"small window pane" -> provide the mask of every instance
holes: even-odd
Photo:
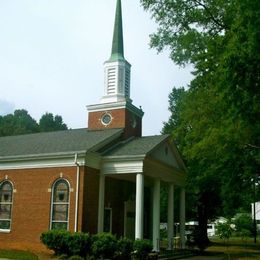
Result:
[[[53,222],[52,225],[52,229],[57,229],[61,230],[62,229],[67,230],[67,223],[57,222]]]
[[[63,181],[58,182],[55,186],[54,195],[54,202],[68,202],[69,198],[69,189],[67,183]]]
[[[4,185],[3,183],[0,189],[0,202],[12,202],[12,187],[10,183],[9,182],[5,182]]]
[[[0,229],[5,229],[9,230],[10,228],[10,221],[8,220],[0,220]]]
[[[9,219],[7,220],[11,219],[11,205],[1,204],[0,205],[0,218],[1,220],[5,219]]]
[[[58,221],[67,221],[68,215],[68,205],[53,205],[53,220]]]

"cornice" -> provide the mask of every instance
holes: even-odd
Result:
[[[131,103],[131,101],[127,101],[127,100],[125,101],[115,102],[105,103],[101,103],[87,106],[87,110],[90,112],[98,112],[108,110],[127,109],[132,112],[136,115],[140,117],[141,117],[145,114],[144,113],[141,108],[138,108]]]

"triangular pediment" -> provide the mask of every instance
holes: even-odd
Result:
[[[159,145],[151,152],[149,156],[157,161],[158,161],[169,166],[171,166],[182,171],[185,170],[185,166],[178,151],[176,147],[173,143],[168,140],[166,140]]]

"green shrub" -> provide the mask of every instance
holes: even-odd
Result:
[[[230,221],[228,221],[224,223],[218,223],[216,226],[216,233],[219,237],[225,241],[227,241],[231,236],[234,230],[233,223],[232,225]]]
[[[250,215],[250,214],[243,213],[241,214],[237,214],[234,219],[235,231],[235,235],[239,236],[240,237],[250,237],[254,232],[254,228],[253,221]]]
[[[117,249],[117,242],[116,237],[109,233],[102,233],[100,234],[95,235],[91,238],[93,238],[91,249],[92,254],[97,258],[102,258],[100,259],[109,258],[113,258]]]
[[[42,233],[41,238],[42,243],[46,245],[48,249],[50,249],[54,251],[55,255],[63,256],[62,260],[63,259],[67,256],[79,255],[80,256],[85,257],[90,250],[91,242],[91,240],[89,234],[85,233],[71,233],[67,231],[61,230],[52,230]]]
[[[148,258],[148,254],[151,252],[153,247],[151,241],[147,240],[135,240],[133,244],[134,256],[136,259],[143,260]]]
[[[42,233],[41,237],[40,238],[41,242],[49,249],[54,251],[55,255],[67,254],[68,256],[68,239],[70,235],[71,234],[67,231],[63,230],[52,230]]]
[[[91,245],[91,239],[89,234],[87,233],[82,233],[78,232],[80,233],[73,233],[69,235],[67,242],[68,250],[68,254],[69,256],[73,255],[77,255],[83,257],[84,257],[89,253]]]
[[[131,258],[131,254],[133,250],[133,240],[126,238],[122,238],[118,240],[117,245],[116,259],[121,260],[130,260]]]

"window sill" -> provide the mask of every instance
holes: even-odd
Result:
[[[12,231],[9,229],[0,229],[0,233],[10,233]]]

